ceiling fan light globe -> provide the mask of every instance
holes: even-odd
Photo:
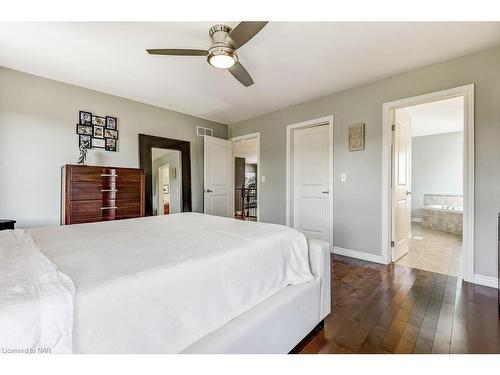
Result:
[[[234,55],[224,54],[220,54],[218,55],[214,55],[210,56],[208,60],[209,64],[216,68],[223,69],[227,69],[233,66],[236,62]]]

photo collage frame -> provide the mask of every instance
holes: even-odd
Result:
[[[103,149],[107,151],[117,151],[118,141],[118,122],[116,117],[108,116],[99,116],[87,111],[79,111],[79,121],[76,126],[76,132],[79,137],[79,146],[80,148],[83,144],[85,148],[92,149],[92,148]]]

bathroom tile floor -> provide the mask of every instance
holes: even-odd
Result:
[[[438,231],[422,227],[419,223],[412,223],[412,238],[410,242],[410,248],[408,253],[397,261],[396,264],[408,266],[414,268],[432,272],[455,276],[460,276],[462,272],[462,236],[452,234]]]

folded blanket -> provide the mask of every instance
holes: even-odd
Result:
[[[69,277],[61,272],[39,251],[30,234],[23,230],[14,230],[0,231],[0,354],[15,353],[72,353],[73,307],[73,299],[75,291],[73,283]]]

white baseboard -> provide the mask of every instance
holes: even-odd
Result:
[[[333,249],[333,253],[335,254],[349,257],[359,259],[376,263],[385,264],[386,264],[383,260],[382,256],[378,255],[375,255],[367,253],[354,250],[347,249],[339,247],[334,247]]]
[[[420,218],[416,218],[412,217],[411,220],[411,222],[415,222],[419,223],[423,220]]]
[[[474,279],[473,283],[476,284],[494,288],[498,288],[498,279],[494,277],[481,275],[477,274],[474,274]]]

